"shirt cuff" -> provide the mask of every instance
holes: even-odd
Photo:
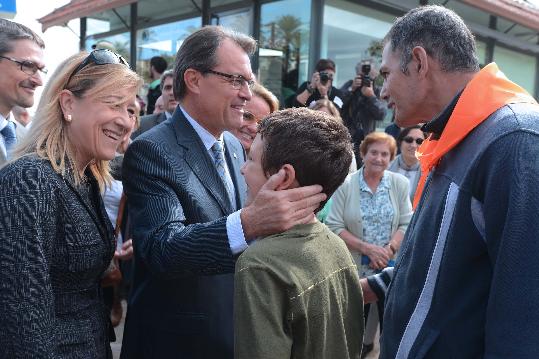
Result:
[[[240,253],[247,249],[248,245],[245,239],[240,217],[241,209],[227,216],[226,226],[227,234],[229,241],[230,248],[233,255],[239,254]]]

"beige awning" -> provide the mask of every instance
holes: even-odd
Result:
[[[72,0],[71,2],[55,10],[51,13],[37,20],[42,24],[42,31],[44,32],[49,28],[53,26],[65,26],[70,20],[89,16],[93,14],[116,8],[137,2],[139,0]]]
[[[505,18],[518,24],[534,30],[539,31],[539,9],[530,3],[524,0],[461,0],[462,2],[474,7],[481,9],[489,13]]]

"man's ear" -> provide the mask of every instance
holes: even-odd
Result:
[[[424,48],[420,46],[417,46],[413,48],[411,53],[412,57],[411,71],[416,72],[419,77],[422,78],[426,77],[426,75],[429,69],[429,57]]]
[[[293,166],[289,164],[285,164],[280,168],[285,171],[285,175],[283,180],[276,188],[276,190],[283,190],[295,187],[294,185],[298,186],[297,185],[297,183],[295,174],[295,170]]]
[[[202,75],[199,71],[189,68],[184,73],[184,81],[186,85],[186,86],[189,90],[190,91],[197,94],[201,94],[200,84],[200,80],[202,76]]]
[[[70,91],[66,89],[65,89],[61,91],[59,98],[59,103],[61,107],[63,114],[64,118],[67,122],[71,122],[71,120],[72,116],[75,111],[74,110],[75,95]]]

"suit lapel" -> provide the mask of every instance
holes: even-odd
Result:
[[[196,132],[185,117],[178,106],[171,120],[170,120],[175,131],[178,144],[186,150],[184,156],[186,162],[203,186],[207,189],[217,202],[225,215],[234,212],[228,197],[225,186],[215,168],[213,160]]]
[[[102,238],[108,245],[110,238],[110,234],[114,231],[110,227],[108,231],[106,227],[108,225],[101,220],[100,220],[93,206],[89,201],[89,198],[81,193],[81,190],[76,187],[70,174],[67,174],[64,180],[65,182],[72,191],[83,205],[90,216],[94,222]],[[96,188],[97,184],[94,179],[92,175],[87,173],[88,179],[91,183],[90,188],[90,196],[95,195],[94,191],[100,192]],[[107,214],[102,201],[97,201],[99,208],[96,209],[100,212],[102,218],[106,218]],[[98,192],[97,195],[101,195]],[[112,227],[112,224],[109,225]]]
[[[232,134],[225,132],[224,135],[225,149],[225,156],[235,189],[236,207],[238,209],[242,208],[246,194],[246,186],[244,178],[241,172],[241,168],[245,160],[244,150],[238,142],[231,139]]]

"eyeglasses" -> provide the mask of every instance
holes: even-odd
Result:
[[[96,65],[121,64],[129,67],[128,62],[121,56],[110,50],[106,49],[98,49],[92,51],[84,60],[72,73],[66,83],[69,83],[72,77],[79,72],[88,65],[92,63]]]
[[[424,139],[418,138],[414,139],[413,137],[407,136],[403,138],[403,142],[404,141],[409,144],[413,143],[415,139],[415,141],[417,145],[421,145],[423,143]]]
[[[212,70],[208,70],[204,73],[209,73],[223,77],[228,79],[234,89],[239,90],[243,87],[246,86],[250,89],[252,89],[255,83],[255,81],[253,80],[249,80],[244,77],[241,75],[237,75],[229,74]]]
[[[31,75],[31,76],[36,74],[38,70],[44,74],[47,74],[48,71],[44,66],[42,67],[37,66],[34,62],[23,60],[25,61],[20,61],[13,58],[4,56],[0,56],[0,58],[3,58],[18,64],[19,66],[20,64],[20,70],[26,74]]]

